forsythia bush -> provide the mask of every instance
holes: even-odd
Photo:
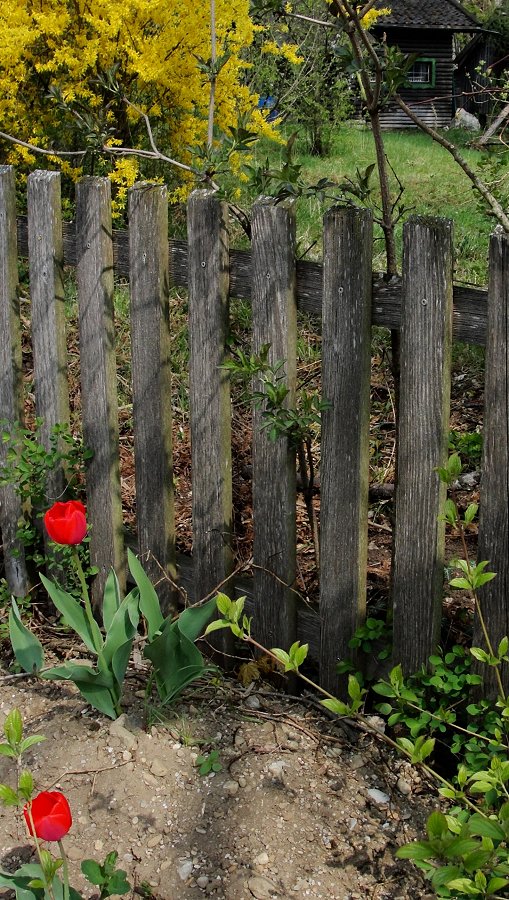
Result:
[[[165,154],[189,164],[195,149],[206,144],[210,81],[211,31],[209,2],[193,3],[176,0],[5,0],[0,8],[0,130],[39,147],[62,150],[89,150],[87,156],[62,160],[55,157],[37,157],[30,150],[0,138],[1,161],[28,167],[48,167],[48,160],[72,176],[108,173],[116,185],[119,196],[138,177],[140,162],[136,157],[108,158],[99,152],[103,144],[150,149],[145,123],[139,113],[125,102],[126,97],[149,116],[157,144]],[[220,62],[215,93],[215,123],[223,132],[241,120],[254,133],[271,130],[257,108],[257,98],[246,85],[244,53],[252,43],[255,26],[249,17],[249,0],[216,0],[217,56]],[[174,181],[175,190],[182,191],[182,181]]]

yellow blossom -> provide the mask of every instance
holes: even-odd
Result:
[[[0,10],[0,130],[41,147],[91,150],[83,162],[85,169],[94,158],[94,171],[111,175],[117,205],[124,201],[127,189],[139,172],[139,164],[132,157],[122,160],[102,154],[99,168],[97,162],[103,143],[151,149],[144,118],[125,102],[127,98],[148,115],[158,147],[166,155],[190,163],[193,149],[206,141],[210,83],[197,62],[211,58],[210,12],[208,4],[185,4],[177,0],[72,0],[5,0]],[[249,16],[249,0],[216,0],[216,36],[218,57],[227,54],[229,59],[216,76],[215,122],[224,131],[237,124],[238,115],[248,115],[250,129],[262,134],[275,129],[256,114],[257,98],[245,84],[245,54],[257,29]],[[34,165],[35,156],[25,148],[0,142],[5,157],[26,167]],[[298,63],[297,48],[289,43],[269,50]],[[188,175],[171,173],[176,192],[181,184],[185,193],[190,188]],[[57,158],[54,163],[72,178],[77,169]]]

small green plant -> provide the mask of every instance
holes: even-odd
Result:
[[[196,767],[198,767],[198,772],[200,776],[205,776],[211,773],[215,773],[221,771],[223,767],[219,757],[219,751],[214,749],[209,754],[197,756],[195,763]]]
[[[145,657],[153,663],[153,675],[149,681],[147,695],[154,681],[162,703],[171,703],[186,686],[199,677],[215,668],[206,665],[195,643],[216,609],[214,599],[198,607],[187,608],[179,617],[163,617],[156,592],[135,555],[128,550],[129,567],[136,585],[123,599],[115,572],[111,572],[106,581],[102,606],[102,630],[93,614],[86,580],[77,549],[86,532],[85,509],[79,501],[55,504],[43,517],[49,537],[70,548],[81,589],[81,602],[41,574],[41,581],[66,624],[77,633],[96,662],[84,665],[69,661],[54,667],[44,669],[44,653],[41,643],[22,621],[16,601],[12,600],[9,622],[9,634],[16,660],[24,671],[51,680],[71,680],[93,707],[113,719],[121,713],[121,697],[125,675],[141,615],[146,623],[147,641],[144,650]]]
[[[127,880],[125,871],[116,868],[118,854],[115,850],[107,854],[103,864],[100,864],[91,859],[85,860],[81,863],[81,871],[90,883],[100,889],[99,900],[105,900],[110,897],[126,894],[131,890],[131,886]]]
[[[452,744],[452,753],[458,752],[461,741],[457,734],[450,729],[451,724],[457,723],[466,725],[468,697],[471,687],[482,683],[481,676],[472,672],[472,656],[463,646],[455,645],[451,650],[445,653],[440,650],[429,658],[429,667],[404,679],[399,665],[391,670],[389,681],[383,680],[373,686],[374,692],[387,699],[376,706],[377,711],[388,718],[388,725],[401,731],[403,726],[409,732],[412,738],[424,733],[454,734],[456,739]]]

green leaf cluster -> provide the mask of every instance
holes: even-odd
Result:
[[[205,631],[205,635],[225,628],[229,628],[235,636],[241,639],[246,639],[250,637],[251,629],[251,620],[243,613],[246,596],[241,597],[236,600],[232,600],[225,594],[219,592],[214,599],[218,612],[220,617],[211,622]]]
[[[336,698],[327,698],[319,702],[330,711],[340,716],[355,716],[363,707],[367,690],[362,687],[358,679],[355,675],[351,674],[348,677],[348,695],[350,699],[350,703],[344,702]]]
[[[457,817],[434,811],[427,820],[427,840],[409,843],[400,848],[396,854],[398,858],[411,860],[428,875],[437,896],[445,898],[464,897],[491,898],[500,896],[499,892],[509,885],[509,859],[507,849],[509,834],[509,802],[500,807],[497,817],[488,817],[476,812]]]
[[[320,425],[322,413],[330,407],[330,403],[315,394],[302,389],[298,391],[297,406],[289,406],[287,401],[289,390],[286,384],[283,359],[271,364],[267,361],[271,344],[264,344],[258,353],[249,355],[240,348],[232,349],[232,355],[223,365],[233,379],[245,384],[244,402],[251,403],[262,412],[261,430],[265,430],[270,440],[275,441],[285,436],[294,448],[307,439],[313,428]],[[247,387],[255,378],[255,389]]]
[[[198,767],[198,772],[200,776],[205,776],[211,773],[215,773],[221,771],[223,767],[219,757],[219,752],[214,749],[209,754],[197,756],[195,763],[196,767]]]
[[[295,641],[291,646],[288,652],[278,648],[272,648],[271,652],[283,666],[285,673],[293,671],[298,672],[299,668],[305,660],[307,656],[309,648],[308,644],[301,645],[299,641]]]

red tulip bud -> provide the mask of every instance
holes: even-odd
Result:
[[[86,513],[84,505],[79,501],[72,500],[67,502],[57,502],[44,514],[44,523],[49,536],[56,544],[71,545],[79,544],[85,536],[87,530]]]
[[[69,805],[65,796],[59,791],[48,792],[43,790],[30,803],[26,804],[23,810],[29,833],[34,836],[29,814],[30,809],[36,836],[40,839],[46,841],[58,841],[67,834],[72,824],[72,817]]]

